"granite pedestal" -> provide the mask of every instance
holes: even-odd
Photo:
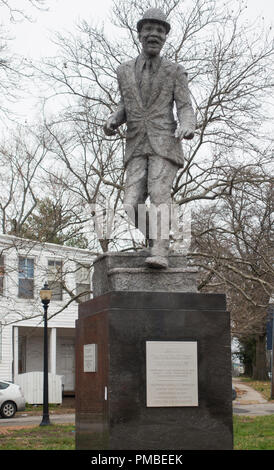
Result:
[[[106,293],[80,305],[76,331],[76,448],[91,450],[185,450],[232,449],[232,397],[231,374],[230,326],[229,315],[226,311],[225,296],[220,294],[203,294],[180,292],[169,292],[117,291]],[[197,342],[198,358],[198,406],[188,406],[148,407],[146,399],[146,345],[147,341],[156,341]],[[96,357],[93,357],[90,365],[84,355],[84,345],[96,345]]]
[[[93,290],[93,296],[95,297],[103,294],[107,292],[118,291],[137,291],[144,292],[148,291],[155,292],[197,292],[197,269],[189,265],[185,256],[178,254],[170,254],[168,258],[169,260],[169,267],[165,269],[150,268],[145,266],[145,260],[149,253],[148,251],[144,250],[136,253],[131,252],[119,253],[114,253],[108,252],[101,255],[94,261]]]

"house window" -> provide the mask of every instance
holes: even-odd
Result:
[[[62,300],[63,295],[62,294],[62,261],[52,260],[48,260],[48,283],[49,287],[52,291],[52,300]]]
[[[4,285],[4,256],[2,255],[0,255],[0,295],[3,295]]]
[[[82,302],[86,301],[90,299],[90,267],[91,266],[78,263],[76,265],[76,295],[83,293],[78,299]]]
[[[19,286],[18,297],[21,298],[29,299],[33,298],[34,294],[34,259],[30,258],[23,257],[19,257]]]

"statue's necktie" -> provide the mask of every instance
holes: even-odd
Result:
[[[146,104],[148,103],[148,100],[151,93],[152,77],[152,64],[151,60],[147,59],[146,62],[142,72],[141,88],[141,92],[143,103]]]

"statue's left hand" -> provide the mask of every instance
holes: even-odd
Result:
[[[108,136],[112,136],[117,134],[115,133],[117,133],[115,129],[118,127],[116,121],[116,119],[112,116],[110,116],[106,122],[103,127],[104,133]]]
[[[181,126],[178,126],[174,134],[175,138],[191,140],[194,136],[194,131],[191,129],[185,128]]]

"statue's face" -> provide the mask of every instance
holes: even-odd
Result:
[[[144,53],[150,56],[154,56],[159,55],[162,48],[165,43],[166,39],[166,30],[164,26],[160,23],[147,20],[143,25],[141,30],[139,34],[139,39],[142,45]]]

